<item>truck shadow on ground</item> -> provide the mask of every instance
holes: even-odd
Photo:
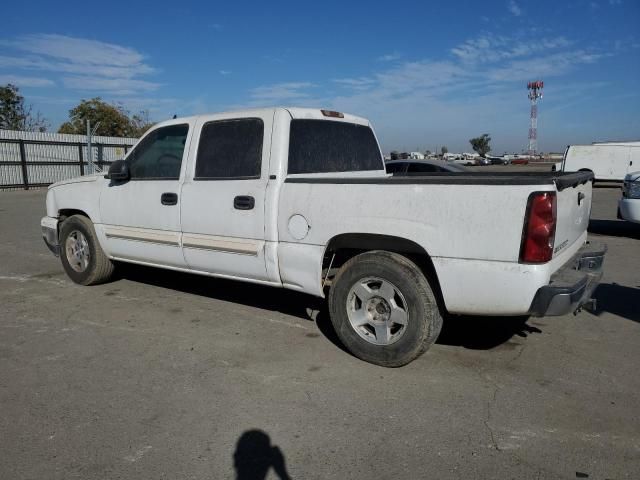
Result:
[[[621,220],[611,220],[591,219],[589,223],[588,231],[593,234],[618,237],[623,237],[635,239],[640,239],[640,224],[638,224]]]
[[[444,319],[442,331],[436,343],[444,345],[457,346],[475,350],[489,350],[508,342],[512,337],[517,336],[523,338],[535,333],[542,333],[541,329],[528,324],[529,318],[525,316],[509,317],[487,317],[447,315]]]
[[[600,284],[594,292],[594,297],[597,301],[597,307],[595,313],[598,316],[603,313],[608,312],[623,318],[640,323],[640,286],[634,288],[621,285],[614,283],[608,284]]]
[[[159,269],[131,264],[118,264],[117,272],[118,278],[191,294],[276,312],[315,322],[321,333],[337,347],[348,353],[336,334],[329,317],[327,300],[298,292],[254,284]],[[532,333],[541,333],[539,329],[527,324],[528,317],[478,317],[446,315],[442,331],[436,343],[479,350],[489,350],[509,341],[514,336],[525,337]]]

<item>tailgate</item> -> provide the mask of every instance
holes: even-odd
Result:
[[[592,182],[588,181],[583,183],[577,183],[571,186],[565,186],[565,188],[558,188],[557,197],[557,218],[553,257],[556,256],[575,243],[584,233],[587,230],[591,211],[592,193]]]

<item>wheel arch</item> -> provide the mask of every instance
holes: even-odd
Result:
[[[87,217],[90,220],[92,220],[89,214],[82,210],[78,209],[63,208],[63,209],[58,210],[58,218],[62,221],[67,218],[74,215],[79,215]]]
[[[326,246],[323,258],[322,271],[323,280],[328,279],[327,285],[342,265],[355,256],[365,252],[379,250],[397,253],[407,257],[417,265],[430,283],[435,294],[440,307],[446,308],[436,270],[431,257],[424,247],[407,238],[389,235],[368,233],[342,233],[331,238]]]
[[[60,235],[62,223],[68,218],[74,215],[78,215],[83,216],[92,221],[90,216],[82,210],[76,209],[59,209],[57,213],[58,215],[57,231],[58,239],[60,239]]]

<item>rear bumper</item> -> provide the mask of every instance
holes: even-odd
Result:
[[[49,217],[43,217],[41,220],[41,224],[43,239],[45,243],[49,249],[55,256],[59,256],[60,253],[60,249],[58,237],[58,227],[57,229],[58,220],[57,218]]]
[[[552,275],[549,284],[542,287],[538,290],[532,302],[529,312],[532,316],[558,316],[574,312],[591,300],[591,295],[599,283],[603,273],[602,267],[607,249],[606,245],[587,242],[575,255],[556,272]]]

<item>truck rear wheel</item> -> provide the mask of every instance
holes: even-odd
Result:
[[[339,338],[351,353],[368,362],[387,367],[397,367],[407,364],[425,352],[436,340],[442,326],[442,319],[433,291],[421,270],[411,261],[400,254],[384,251],[370,251],[352,258],[343,265],[334,279],[329,298],[329,305],[332,323]]]
[[[99,243],[92,223],[87,217],[80,215],[73,215],[63,222],[60,231],[60,256],[64,269],[73,282],[83,285],[93,285],[106,282],[112,277],[114,266],[102,249]]]

